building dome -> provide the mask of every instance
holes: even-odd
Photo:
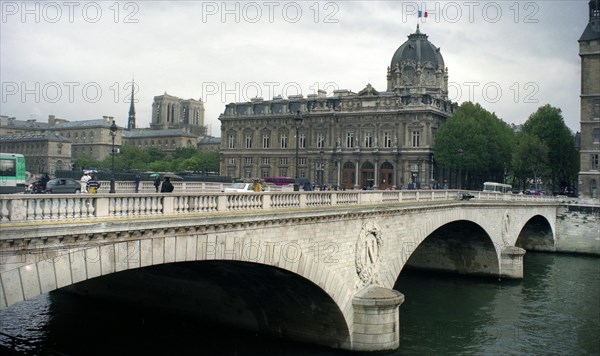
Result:
[[[444,62],[439,48],[435,47],[428,39],[427,35],[420,32],[419,26],[417,24],[417,29],[415,33],[409,35],[408,40],[399,47],[394,54],[391,61],[391,68],[395,68],[396,65],[400,66],[403,61],[413,61],[418,64],[420,62],[422,66],[429,62],[433,68],[444,68]]]
[[[387,72],[388,91],[410,92],[426,94],[441,98],[446,98],[448,91],[447,86],[448,74],[439,48],[435,46],[428,40],[428,36],[420,32],[418,24],[416,32],[408,36],[408,40],[401,45],[395,52],[393,56]]]

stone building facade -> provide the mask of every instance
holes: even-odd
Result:
[[[152,147],[159,149],[168,155],[171,155],[178,147],[197,147],[199,137],[186,129],[161,129],[157,130],[147,129],[137,129],[135,130],[126,130],[122,132],[123,139],[123,143],[127,145],[133,145],[144,149]]]
[[[396,189],[402,187],[429,188],[437,183],[433,155],[433,145],[437,130],[458,106],[448,99],[448,72],[439,49],[433,45],[418,27],[395,52],[386,73],[387,91],[378,91],[369,84],[357,93],[347,90],[336,90],[331,97],[321,90],[316,94],[291,96],[286,99],[278,96],[269,101],[258,97],[249,102],[229,103],[219,118],[221,125],[221,174],[237,177],[285,176],[307,178],[313,183],[336,186],[346,189]],[[296,146],[298,151],[298,160],[296,163]]]
[[[52,175],[58,170],[67,170],[71,169],[72,162],[71,155],[71,141],[65,137],[53,132],[19,133],[0,136],[0,152],[18,153],[26,156],[26,170],[33,174],[39,174],[48,173]]]
[[[0,140],[3,152],[20,153],[26,155],[27,169],[33,173],[53,173],[57,170],[66,170],[71,169],[73,162],[81,156],[101,161],[111,154],[113,142],[110,128],[115,118],[106,115],[101,119],[71,121],[50,115],[47,123],[30,120],[20,120],[5,116],[0,116]],[[156,147],[170,156],[178,147],[199,147],[200,140],[205,139],[204,114],[203,102],[191,99],[183,100],[169,95],[157,96],[153,107],[153,122],[150,129],[137,129],[133,93],[131,101],[126,128],[118,127],[114,139],[114,145],[117,150],[123,145],[133,145],[144,148]],[[201,147],[206,150],[206,144]],[[216,143],[212,142],[212,148]]]
[[[580,144],[579,197],[586,199],[599,199],[600,169],[600,44],[600,0],[589,0],[589,21],[579,41],[579,54],[581,58],[581,114],[580,125],[581,129]]]
[[[18,135],[29,135],[31,139],[27,141],[27,145],[33,145],[37,147],[42,147],[34,145],[34,138],[39,138],[43,141],[48,137],[62,137],[63,141],[69,142],[69,149],[65,151],[73,161],[79,157],[88,157],[100,160],[104,159],[111,152],[112,138],[110,134],[110,126],[114,118],[110,116],[105,116],[100,119],[93,120],[71,121],[58,118],[53,115],[48,115],[48,122],[38,122],[35,120],[28,120],[24,121],[4,116],[0,117],[0,137],[8,137]],[[121,134],[122,130],[118,130],[115,139],[115,146],[121,146]],[[32,155],[36,156],[45,154],[43,151],[29,152],[27,156]]]

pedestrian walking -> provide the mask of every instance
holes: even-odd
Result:
[[[87,193],[87,184],[91,177],[89,172],[84,172],[84,173],[80,180],[81,188],[81,193],[83,194]]]
[[[170,181],[170,177],[165,177],[161,188],[161,193],[169,193],[173,191],[174,189],[174,187]]]
[[[139,191],[139,187],[141,178],[140,176],[136,174],[134,179],[135,187],[135,192],[138,193]]]
[[[154,183],[156,193],[158,193],[159,192],[159,188],[161,184],[161,181],[159,176],[157,175],[154,180],[154,181],[153,185]]]
[[[87,183],[87,192],[91,194],[96,194],[100,186],[100,183],[97,181],[95,176],[91,176],[89,181]]]

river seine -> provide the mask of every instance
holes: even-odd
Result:
[[[391,355],[600,355],[600,258],[595,257],[528,252],[524,260],[524,280],[516,281],[462,277],[454,275],[409,271],[403,272],[394,288],[404,293],[406,300],[400,308],[401,347]],[[196,321],[171,315],[159,314],[151,310],[141,310],[133,306],[126,307],[68,294],[54,292],[0,311],[0,332],[20,338],[28,342],[11,343],[7,337],[0,335],[0,354],[13,349],[30,354],[48,354],[55,350],[68,355],[231,354],[242,355],[266,353],[340,355],[347,352],[261,337],[255,334],[200,324]]]

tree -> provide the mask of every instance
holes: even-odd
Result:
[[[74,164],[76,168],[76,169],[81,168],[82,170],[85,169],[101,169],[103,166],[103,162],[89,157],[82,156],[75,159]]]
[[[135,170],[147,170],[148,164],[150,161],[150,156],[148,150],[137,146],[131,145],[125,145],[121,147],[120,151],[115,158],[115,169],[120,171]]]
[[[515,140],[515,135],[511,128],[494,114],[487,111],[478,104],[465,101],[438,131],[435,139],[434,156],[438,166],[450,176],[452,171],[456,173],[460,169],[462,176],[461,181],[466,188],[481,188],[483,182],[487,180],[502,182],[505,178],[505,173],[511,162],[512,150]],[[463,154],[458,154],[460,149]]]
[[[525,183],[528,178],[533,179],[535,186],[537,192],[538,188],[537,184],[539,180],[546,178],[551,170],[548,158],[549,154],[549,150],[546,144],[541,141],[538,137],[527,133],[521,133],[519,136],[519,142],[513,153],[513,160],[512,164],[515,177],[521,182],[520,187],[526,188]]]
[[[527,122],[523,126],[523,133],[537,137],[543,143],[548,147],[548,165],[550,170],[548,174],[554,191],[566,186],[570,186],[576,179],[578,171],[578,155],[574,141],[574,135],[565,124],[562,115],[561,110],[547,104],[540,108],[528,118]],[[537,152],[532,152],[529,154],[537,154]]]

